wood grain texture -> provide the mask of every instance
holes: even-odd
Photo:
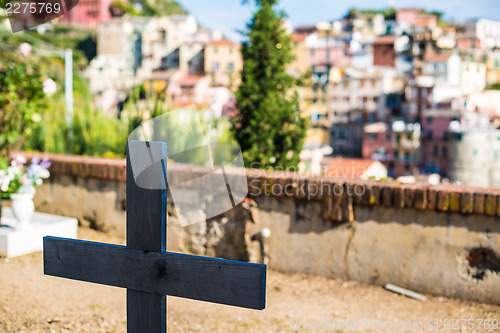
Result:
[[[151,169],[143,170],[139,176],[139,187],[133,173],[129,152],[127,155],[127,247],[121,246],[44,236],[44,273],[48,275],[113,286],[127,288],[127,329],[129,333],[149,332],[166,333],[166,295],[255,309],[265,309],[266,275],[266,266],[258,264],[180,254],[166,252],[166,201],[167,197],[166,180],[166,143],[130,141],[127,147],[128,153],[131,145],[139,151],[141,158],[151,158]],[[145,161],[139,169],[148,164],[149,160]],[[153,151],[162,153],[153,157]]]
[[[265,293],[266,265],[166,252],[161,253],[132,249],[121,246],[52,237],[44,237],[44,266],[45,274],[60,277],[126,288],[148,293],[175,296],[254,309],[263,309],[265,305]]]
[[[127,248],[149,251],[162,252],[166,250],[166,219],[167,189],[158,190],[153,186],[155,182],[166,181],[162,179],[154,179],[150,176],[145,183],[149,182],[149,188],[141,188],[136,184],[130,160],[131,156],[129,146],[134,144],[139,149],[145,149],[151,157],[151,168],[158,167],[152,159],[152,151],[161,151],[161,166],[166,176],[166,166],[163,161],[167,158],[167,143],[130,141],[127,146],[127,172],[126,176],[127,218],[126,228]],[[167,313],[166,308],[166,295],[145,293],[134,290],[127,290],[127,329],[128,333],[137,332],[166,332]]]
[[[167,311],[166,304],[162,297],[157,297],[160,295],[128,289],[127,292],[127,332],[167,332],[166,323],[166,315]],[[134,315],[138,307],[149,309],[150,312],[139,311],[142,317],[141,320],[135,320],[131,321],[128,319],[130,315]]]
[[[137,249],[150,251],[161,252],[166,250],[166,222],[167,215],[166,211],[167,197],[167,189],[158,190],[142,188],[136,185],[131,165],[130,154],[127,154],[127,181],[126,186],[127,208],[127,218],[126,229],[127,247]],[[167,159],[166,143],[156,142],[144,142],[132,141],[127,144],[140,146],[144,145],[144,150],[149,148],[160,144],[162,153],[162,159]],[[161,179],[147,179],[150,183],[151,188],[155,188],[154,183],[165,181]],[[164,168],[167,168],[162,162]]]

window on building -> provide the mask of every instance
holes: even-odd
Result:
[[[427,137],[429,140],[433,140],[433,132],[432,130],[428,130],[427,135]]]
[[[372,87],[375,88],[377,84],[377,82],[374,78],[374,80],[372,80]]]
[[[390,133],[387,133],[386,136],[386,137],[389,142],[392,138]]]
[[[410,141],[412,140],[412,135],[413,134],[409,133],[407,135],[407,140]]]
[[[313,112],[311,115],[311,123],[316,124],[318,122],[319,116],[316,112]],[[314,128],[316,128],[315,126]]]
[[[477,149],[474,149],[473,151],[473,155],[476,156],[477,156],[478,152]]]
[[[498,160],[498,151],[494,151],[494,160]]]
[[[229,73],[233,73],[234,67],[234,66],[233,62],[229,62],[231,63],[228,63],[227,68],[227,72]]]
[[[98,8],[97,1],[92,1],[90,8],[90,11],[87,13],[92,16],[96,16],[99,12],[98,13]]]
[[[436,145],[434,145],[433,148],[433,155],[436,156],[437,156],[439,151],[439,147]]]
[[[330,60],[330,51],[328,48],[326,51],[326,59],[329,60]]]
[[[318,100],[319,99],[315,98],[313,100],[313,104],[316,104]]]
[[[365,85],[365,80],[360,80],[360,85],[359,83],[360,88],[363,88]]]
[[[409,164],[405,164],[405,171],[408,172],[410,171],[410,165]]]
[[[326,104],[327,102],[326,98],[323,98],[322,101],[323,104]]]
[[[401,143],[401,136],[400,135],[396,135],[396,143],[399,144]]]
[[[348,82],[344,82],[343,86],[345,90],[346,88],[346,90],[349,89],[349,83]]]
[[[315,84],[313,87],[313,92],[316,93],[317,93],[317,87]]]
[[[405,151],[404,156],[404,157],[407,162],[410,158],[410,155],[408,151]]]
[[[368,137],[369,137],[370,140],[375,140],[377,135],[375,134],[377,133],[369,133]]]
[[[310,51],[311,56],[314,57],[315,53],[315,51],[316,50],[312,49]]]
[[[443,157],[447,157],[447,147],[442,147],[442,155]]]
[[[345,131],[342,129],[340,129],[339,134],[339,139],[345,139]]]
[[[217,73],[219,69],[219,64],[218,62],[214,62],[212,65],[212,73]]]
[[[411,91],[411,98],[413,99],[417,99],[418,95],[418,90],[417,88],[413,88]]]
[[[427,117],[427,123],[430,124],[432,123],[433,118],[431,117]]]
[[[218,47],[215,47],[214,49],[214,53],[216,53],[217,55],[218,51]]]
[[[231,46],[229,49],[229,53],[232,54],[233,53],[233,49]]]
[[[396,158],[399,158],[399,151],[395,151],[395,153],[394,154]]]

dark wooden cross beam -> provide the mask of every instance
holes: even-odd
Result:
[[[265,308],[266,265],[166,252],[166,210],[167,190],[144,189],[136,185],[132,172],[130,154],[127,155],[127,246],[122,246],[52,237],[44,237],[44,274],[49,275],[119,287],[127,288],[127,332],[166,332],[166,295],[181,297],[260,310]],[[154,146],[162,151],[162,165],[165,170],[166,144],[155,142],[130,142],[129,144],[143,144],[145,150]]]

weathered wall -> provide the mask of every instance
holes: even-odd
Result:
[[[376,284],[392,283],[421,292],[462,298],[500,304],[500,192],[494,189],[442,186],[414,186],[339,178],[310,178],[291,173],[273,173],[248,170],[249,196],[254,199],[258,210],[253,209],[254,200],[249,200],[232,211],[202,223],[181,228],[176,218],[173,203],[169,200],[168,246],[170,250],[242,260],[262,261],[261,244],[250,237],[265,228],[272,230],[266,248],[271,268],[345,278]],[[77,217],[81,223],[119,235],[125,235],[125,161],[51,155],[53,164],[51,180],[38,189],[35,199],[37,210]],[[181,173],[192,172],[187,166],[171,165],[170,170]]]
[[[498,218],[473,215],[465,216],[455,213],[447,213],[422,210],[375,206],[369,207],[363,206],[355,207],[354,212],[355,220],[350,223],[337,223],[325,220],[320,216],[321,207],[320,203],[290,198],[279,198],[261,197],[256,199],[259,207],[260,217],[259,227],[269,227],[272,232],[269,247],[271,268],[287,271],[293,271],[340,277],[380,285],[391,283],[409,288],[421,292],[476,300],[485,302],[500,303],[500,229]],[[485,249],[496,253],[496,271],[483,267],[484,277],[470,265],[467,257],[472,249]]]

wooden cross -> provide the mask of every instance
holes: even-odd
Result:
[[[137,186],[132,173],[130,154],[127,154],[127,224],[127,246],[122,246],[44,236],[44,274],[59,277],[119,287],[127,288],[127,332],[166,332],[167,313],[166,304],[166,295],[181,297],[260,310],[265,308],[266,265],[166,252],[166,211],[167,189],[156,190],[146,189]],[[162,151],[162,166],[166,175],[166,144],[157,142],[134,142],[129,144],[144,144],[149,149],[154,145]]]

